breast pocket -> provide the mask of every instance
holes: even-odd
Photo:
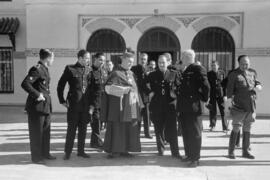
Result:
[[[81,88],[81,76],[78,74],[72,74],[72,81],[71,86],[75,87],[76,88]]]

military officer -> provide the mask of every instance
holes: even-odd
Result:
[[[149,63],[147,71],[148,73],[152,72],[156,70],[156,64],[155,60],[150,60]]]
[[[91,157],[87,154],[86,154],[84,150],[86,133],[87,131],[87,125],[90,119],[89,113],[93,113],[94,107],[92,101],[94,97],[90,96],[92,89],[91,67],[89,66],[90,60],[90,53],[85,50],[80,50],[77,55],[78,61],[74,64],[66,66],[64,71],[58,83],[57,90],[58,97],[60,104],[67,108],[67,124],[68,124],[66,137],[65,148],[65,154],[63,159],[66,160],[70,159],[76,133],[78,127],[78,151],[77,156],[85,158]],[[69,86],[69,91],[65,100],[63,93],[67,82]]]
[[[95,148],[102,148],[103,144],[103,143],[102,139],[100,135],[101,127],[101,123],[100,119],[101,113],[100,115],[101,99],[102,93],[104,93],[104,84],[107,78],[107,71],[104,66],[104,65],[106,58],[104,53],[97,53],[94,55],[94,59],[92,67],[92,71],[91,73],[94,80],[93,85],[95,94],[92,94],[92,96],[96,97],[94,103],[94,108],[91,125],[92,131],[90,143],[90,147]]]
[[[223,91],[222,82],[224,80],[225,76],[225,72],[219,69],[219,65],[217,61],[213,61],[211,65],[212,69],[212,70],[207,73],[208,80],[210,84],[210,98],[209,103],[207,107],[209,108],[210,124],[210,131],[211,131],[215,128],[216,124],[217,116],[217,105],[218,105],[220,112],[222,123],[222,127],[224,132],[227,132],[228,128],[227,127],[227,122],[224,117],[224,101],[223,99],[224,95]]]
[[[151,89],[150,87],[151,94],[150,92],[149,96],[151,100],[149,107],[151,114],[151,119],[154,124],[158,153],[161,157],[164,153],[165,148],[164,144],[163,131],[165,135],[165,140],[170,144],[171,154],[173,157],[180,158],[177,135],[176,114],[176,98],[175,91],[179,83],[179,79],[178,74],[175,70],[170,70],[166,67],[168,67],[169,63],[165,55],[160,55],[158,59],[158,65],[159,69],[149,74],[148,79]]]
[[[185,50],[182,55],[182,64],[185,68],[182,75],[182,78],[179,90],[178,103],[178,111],[179,111],[182,124],[182,133],[183,139],[186,158],[183,160],[188,162],[188,166],[192,167],[196,167],[199,163],[201,146],[202,140],[201,134],[202,128],[202,122],[200,116],[202,114],[202,110],[201,101],[207,102],[209,96],[210,86],[207,79],[207,75],[206,71],[202,66],[195,64],[195,52],[192,50]]]
[[[149,100],[148,93],[149,95],[148,89],[146,85],[147,71],[147,66],[148,56],[146,53],[142,53],[140,56],[140,61],[138,65],[132,67],[131,70],[135,75],[136,82],[138,87],[139,93],[141,97],[144,104],[144,106],[141,110],[141,116],[143,121],[144,127],[144,132],[145,138],[149,138],[152,139],[152,137],[150,134],[149,128],[150,124],[149,113]],[[139,123],[139,131],[141,128],[141,120]]]
[[[49,85],[50,81],[50,77],[48,67],[51,66],[54,60],[54,53],[47,49],[41,49],[39,53],[40,60],[36,66],[34,66],[30,69],[28,74],[23,81],[21,85],[24,90],[29,94],[27,98],[25,110],[27,111],[28,117],[29,132],[30,142],[31,156],[32,162],[39,164],[44,164],[44,159],[49,159],[51,160],[56,158],[50,154],[50,121],[51,123],[50,117],[52,110],[50,92]]]
[[[232,125],[233,129],[232,129],[229,141],[228,156],[231,159],[235,159],[234,151],[238,134],[240,131],[241,126],[243,131],[242,152],[242,156],[245,158],[252,159],[256,158],[250,153],[250,133],[252,125],[256,118],[256,107],[257,91],[261,91],[262,87],[261,83],[257,79],[257,74],[255,70],[250,68],[250,58],[246,55],[240,55],[238,58],[239,67],[231,72],[228,76],[227,93],[225,98],[226,102],[225,107],[227,113],[230,106],[230,112],[232,119]]]
[[[175,70],[176,72],[177,69],[175,65],[173,65],[172,57],[170,53],[167,52],[163,54],[167,59],[167,60],[169,64],[167,68],[170,70]]]

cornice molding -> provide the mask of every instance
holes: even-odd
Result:
[[[268,48],[238,48],[235,50],[235,54],[238,56],[239,55],[245,54],[251,56],[261,56],[270,57],[270,47]]]
[[[235,52],[236,56],[243,54],[246,54],[250,56],[266,57],[270,57],[270,47],[263,47],[261,48],[239,48],[235,49]],[[76,57],[77,53],[80,50],[78,49],[57,48],[49,48],[54,52],[56,58],[57,57]],[[25,55],[27,57],[38,57],[39,51],[41,49],[37,48],[29,48],[25,51]],[[18,52],[22,55],[24,52]]]
[[[75,49],[59,48],[47,48],[49,49],[53,52],[54,52],[55,57],[76,57],[77,55],[77,51],[78,53],[79,49]],[[39,55],[40,48],[28,48],[25,52],[26,57],[38,57]]]
[[[201,3],[199,4],[212,3],[216,4],[233,3],[269,3],[269,1],[265,0],[225,0],[227,1],[219,0],[165,0],[167,1],[161,0],[147,0],[149,1],[143,0],[124,0],[126,1],[120,0],[98,0],[94,1],[84,0],[64,0],[66,1],[60,0],[25,0],[25,4],[27,5],[54,4],[59,5],[57,4],[63,5],[61,4],[74,5],[86,5],[84,4],[91,5],[132,5],[136,4],[141,5],[139,4],[147,5],[152,4],[150,5],[157,4],[196,4]]]
[[[12,16],[21,15],[26,16],[26,9],[0,9],[0,16]]]

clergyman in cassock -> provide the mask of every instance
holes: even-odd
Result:
[[[118,68],[112,72],[105,84],[105,91],[107,95],[105,99],[106,103],[102,103],[105,105],[103,108],[105,115],[105,120],[107,124],[106,132],[104,142],[104,151],[108,153],[108,158],[113,158],[117,156],[131,157],[134,156],[128,152],[141,152],[140,136],[138,126],[138,122],[140,118],[140,104],[142,104],[141,99],[140,101],[137,88],[132,71],[130,71],[134,61],[134,54],[130,52],[125,52],[121,58],[122,62]]]

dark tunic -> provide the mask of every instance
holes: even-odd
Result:
[[[225,77],[224,78],[225,74],[224,71],[220,70],[216,72],[212,70],[207,73],[208,80],[210,85],[210,99],[208,108],[209,108],[210,123],[210,127],[214,127],[216,126],[217,114],[217,104],[219,109],[222,121],[223,130],[227,129],[227,122],[225,121],[224,114],[225,116],[224,109],[224,102],[223,98],[224,94],[222,83]]]
[[[207,102],[209,95],[210,87],[209,83],[207,79],[207,74],[205,68],[199,65],[191,64],[184,71],[182,76],[181,85],[179,89],[178,106],[182,122],[183,132],[183,138],[185,153],[187,157],[194,161],[200,159],[200,154],[202,139],[201,133],[202,127],[202,121],[200,117],[202,113],[202,106],[201,101]]]
[[[227,95],[228,99],[233,97],[233,102],[235,107],[236,107],[240,110],[247,112],[254,112],[256,108],[255,102],[256,98],[256,91],[254,90],[256,85],[261,83],[256,80],[257,76],[256,71],[252,69],[248,69],[246,74],[238,68],[237,68],[229,74],[227,88]]]
[[[165,73],[159,70],[149,73],[148,79],[152,92],[154,92],[154,95],[151,100],[149,108],[152,115],[151,118],[154,124],[158,152],[162,155],[165,149],[164,138],[164,134],[166,139],[170,144],[171,152],[173,156],[179,156],[178,145],[177,133],[176,116],[176,91],[180,83],[179,81],[180,79],[178,72],[173,70],[168,69]]]
[[[141,150],[139,131],[138,126],[139,114],[139,102],[136,102],[137,118],[132,118],[132,111],[129,99],[130,93],[124,94],[122,98],[120,97],[109,94],[106,94],[106,98],[104,98],[104,103],[101,104],[103,105],[101,108],[105,114],[104,119],[107,123],[107,127],[104,142],[104,148],[105,152],[119,152],[117,153],[124,152],[140,152]],[[137,87],[133,75],[132,71],[127,71],[120,67],[111,74],[106,82],[106,86],[115,85],[126,87],[131,87],[133,92],[137,94]]]
[[[78,153],[84,153],[85,140],[87,129],[87,124],[90,120],[89,111],[90,108],[93,108],[94,96],[91,95],[96,94],[93,91],[93,79],[91,75],[92,70],[89,66],[84,66],[77,62],[76,64],[66,66],[64,71],[58,83],[57,89],[58,99],[61,104],[67,102],[69,105],[67,113],[67,121],[68,125],[66,139],[65,148],[65,152],[67,155],[71,155],[77,128],[78,130]],[[66,99],[65,100],[64,93],[64,88],[68,82],[69,88]]]
[[[49,85],[50,81],[50,77],[49,72],[46,66],[41,62],[39,62],[38,65],[34,66],[30,69],[28,74],[23,81],[21,85],[22,87],[28,94],[25,110],[26,110],[28,115],[29,135],[30,141],[31,157],[33,162],[37,162],[41,160],[45,157],[49,155],[50,147],[50,120],[51,122],[50,116],[52,109],[50,93]],[[45,101],[37,101],[37,97],[38,98],[41,92],[44,95]]]
[[[147,86],[147,74],[148,74],[146,69],[143,65],[139,64],[137,65],[132,67],[131,70],[134,73],[140,96],[141,96],[142,100],[144,104],[144,108],[142,108],[141,113],[143,123],[144,127],[144,133],[146,137],[150,137],[150,133],[149,128],[150,124],[149,109],[149,98],[148,93],[149,95],[149,89]],[[139,128],[141,128],[141,122],[139,125]]]

